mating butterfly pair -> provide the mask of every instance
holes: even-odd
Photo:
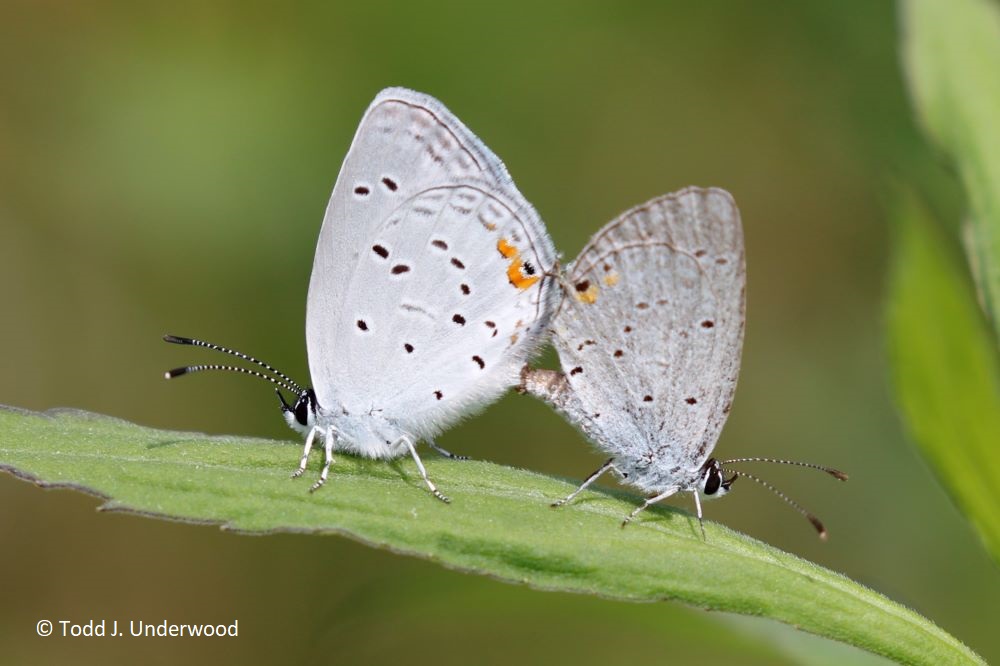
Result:
[[[168,342],[208,347],[259,365],[266,372],[227,365],[195,365],[169,371],[167,378],[208,369],[244,372],[274,383],[287,424],[305,436],[305,448],[293,478],[304,473],[313,443],[322,442],[325,463],[312,491],[326,483],[335,451],[386,459],[410,453],[431,493],[448,502],[428,476],[415,447],[421,439],[450,458],[432,439],[461,417],[487,404],[513,385],[550,403],[612,457],[560,504],[570,500],[609,469],[651,496],[625,519],[679,491],[693,493],[701,520],[700,498],[723,495],[740,475],[764,484],[807,517],[823,537],[826,531],[816,518],[754,475],[727,471],[728,464],[764,460],[814,467],[843,480],[847,475],[826,467],[760,458],[719,461],[710,456],[730,409],[738,375],[743,336],[745,272],[742,227],[733,199],[724,190],[691,188],[654,199],[625,213],[599,231],[573,263],[560,272],[552,243],[538,214],[518,191],[501,161],[438,100],[406,89],[390,88],[379,93],[362,119],[331,196],[320,233],[308,295],[306,333],[312,388],[304,388],[271,366],[239,352],[190,338],[166,336]],[[551,333],[563,371],[533,369],[526,364]],[[297,396],[289,405],[280,389]]]

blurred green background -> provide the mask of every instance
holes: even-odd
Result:
[[[761,471],[825,520],[832,538],[821,544],[807,523],[757,486],[738,486],[734,496],[705,507],[710,518],[848,575],[927,615],[990,660],[1000,659],[1000,574],[903,435],[889,394],[881,328],[887,238],[885,202],[894,180],[925,169],[932,159],[913,123],[898,64],[895,7],[859,2],[406,3],[100,3],[4,2],[0,7],[0,282],[3,286],[1,403],[36,409],[71,405],[158,427],[287,438],[291,470],[300,447],[264,385],[233,376],[201,376],[173,384],[161,380],[164,369],[213,357],[161,343],[164,332],[197,336],[258,355],[305,383],[304,307],[314,245],[327,199],[361,113],[382,86],[404,85],[439,97],[505,161],[523,194],[538,208],[563,256],[572,259],[599,225],[634,204],[689,184],[725,186],[743,210],[748,262],[748,329],[736,405],[717,449],[722,456],[771,455],[836,465],[852,474],[847,486],[795,468]],[[380,551],[334,536],[240,536],[210,528],[95,512],[98,500],[68,491],[45,492],[5,474],[0,477],[0,569],[5,593],[0,608],[0,661],[93,663],[202,661],[340,663],[406,661],[410,663],[590,663],[725,659],[732,663],[827,663],[829,645],[817,639],[801,645],[794,631],[666,604],[638,605],[529,590]],[[511,396],[441,437],[443,447],[476,457],[579,479],[603,459],[554,413],[527,397]],[[238,640],[39,638],[33,628],[41,618],[241,623]],[[866,661],[859,651],[835,658]]]

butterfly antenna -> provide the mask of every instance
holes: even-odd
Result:
[[[742,458],[720,461],[720,464],[725,466],[731,463],[754,462],[765,462],[790,465],[816,469],[827,473],[841,481],[847,481],[849,477],[847,474],[836,469],[824,466],[803,462],[761,457],[753,458]]]
[[[801,514],[810,522],[817,531],[820,539],[827,540],[827,532],[822,522],[814,515],[789,497],[784,493],[768,482],[754,475],[743,472],[733,472],[739,477],[745,477],[763,486],[768,489]]]
[[[170,379],[191,373],[209,370],[218,370],[235,372],[245,374],[263,379],[273,384],[297,395],[301,395],[303,391],[287,383],[264,374],[255,370],[235,366],[212,364],[208,365],[198,365],[182,367],[173,369],[165,373],[165,378]]]
[[[241,352],[211,343],[195,339],[167,334],[163,336],[164,341],[169,343],[202,347],[222,352],[245,360],[264,368],[282,379],[284,383],[279,382],[265,375],[227,366],[192,366],[186,369],[181,368],[167,372],[167,378],[178,376],[187,372],[208,369],[227,369],[255,375],[273,382],[297,394],[303,393],[303,389],[289,377],[268,364]],[[186,370],[173,375],[178,370]]]

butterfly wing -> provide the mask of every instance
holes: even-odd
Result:
[[[311,375],[319,404],[351,413],[378,411],[417,434],[431,434],[470,408],[486,403],[516,381],[517,370],[542,340],[554,304],[554,281],[544,274],[556,263],[551,241],[537,213],[519,193],[500,160],[436,99],[397,87],[380,92],[363,117],[332,194],[318,242],[307,305],[307,342]]]
[[[714,447],[729,412],[738,376],[744,327],[745,268],[742,231],[738,211],[730,195],[721,189],[690,188],[652,200],[625,213],[598,232],[567,271],[563,299],[553,325],[554,339],[573,398],[564,400],[571,417],[599,446],[617,457],[651,464],[675,477],[702,464]]]

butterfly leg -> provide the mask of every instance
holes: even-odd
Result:
[[[325,447],[325,459],[324,466],[321,472],[320,478],[311,486],[309,492],[314,492],[323,486],[327,480],[330,468],[334,461],[332,454],[333,446],[335,442],[334,431],[331,426],[324,431]]]
[[[638,514],[650,506],[663,500],[671,496],[676,493],[678,489],[675,486],[662,493],[647,499],[639,507],[634,510],[623,520],[622,525],[623,528]]]
[[[421,474],[424,481],[434,496],[445,503],[450,503],[450,499],[441,493],[427,475],[426,470],[420,458],[417,453],[414,445],[409,437],[404,437],[400,440],[405,443]]]
[[[702,535],[703,539],[707,541],[707,537],[704,529],[702,508],[698,492],[696,489],[693,493],[696,506],[697,514]]]
[[[471,459],[467,456],[454,454],[441,447],[431,438],[424,438],[425,440],[436,452],[444,457],[455,460],[468,460]]]
[[[321,430],[318,426],[314,426],[310,431],[306,438],[303,452],[298,469],[292,473],[291,478],[298,478],[304,473],[307,465],[309,453],[311,452],[316,434]]]
[[[571,501],[597,479],[607,471],[614,468],[614,458],[610,458],[597,470],[590,475],[578,488],[565,498],[553,502],[550,506],[554,507],[558,507]]]

